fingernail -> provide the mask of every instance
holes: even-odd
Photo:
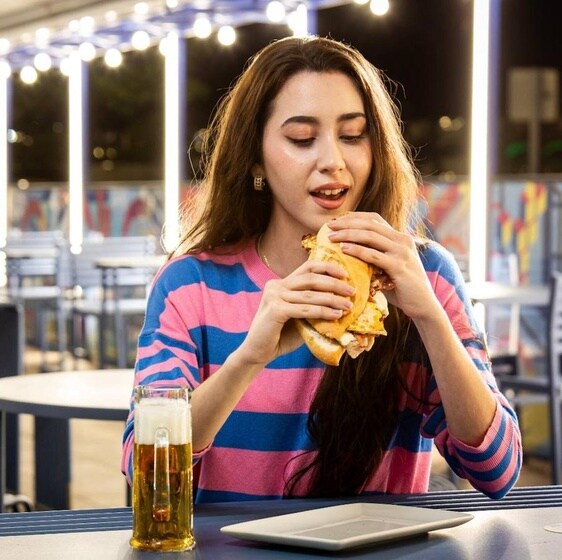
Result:
[[[354,295],[356,291],[356,289],[352,286],[348,284],[346,287],[345,292],[349,294],[350,295]]]

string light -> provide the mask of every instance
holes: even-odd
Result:
[[[120,50],[115,48],[111,48],[106,51],[104,57],[104,61],[107,66],[112,68],[116,68],[121,65],[123,60],[123,56]]]
[[[34,66],[38,71],[45,72],[49,70],[52,66],[52,59],[48,54],[44,52],[39,52],[41,53],[36,54],[34,58]]]
[[[0,38],[0,55],[7,55],[10,50],[10,42],[8,39],[4,38]]]
[[[283,21],[286,15],[286,11],[285,7],[283,3],[277,0],[273,0],[268,3],[266,7],[266,15],[269,20],[274,23],[278,23]]]
[[[32,66],[27,65],[23,67],[20,71],[20,78],[24,83],[29,84],[33,84],[38,79],[38,75],[36,69]]]
[[[60,60],[59,66],[59,70],[63,75],[68,77],[70,73],[70,60],[69,58],[65,58]]]
[[[47,27],[43,27],[35,30],[35,42],[36,46],[40,47],[44,47],[48,44],[50,36],[50,31]]]
[[[205,16],[196,16],[193,26],[193,31],[196,37],[203,39],[207,38],[211,35],[212,31],[212,25],[209,19]]]
[[[389,0],[371,0],[370,6],[370,10],[374,15],[378,16],[382,16],[387,14],[389,10],[390,5],[389,4]]]
[[[136,30],[131,37],[131,44],[135,50],[146,50],[150,45],[151,40],[149,35],[146,31],[142,30]]]
[[[236,40],[236,31],[232,26],[228,25],[224,25],[219,28],[217,35],[218,40],[221,44],[225,46],[229,46],[233,44]]]
[[[78,52],[80,57],[83,61],[88,62],[92,61],[96,56],[96,48],[91,42],[85,42],[80,44],[78,48]]]
[[[4,60],[0,60],[0,78],[6,79],[10,77],[12,73],[12,70],[10,64],[6,61]]]
[[[149,11],[149,7],[147,3],[145,2],[140,2],[134,5],[134,10],[135,14],[143,16],[147,15]]]

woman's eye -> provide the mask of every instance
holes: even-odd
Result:
[[[361,134],[359,135],[343,135],[340,137],[344,142],[352,144],[357,143],[361,140],[365,138],[366,134]]]
[[[308,146],[312,144],[316,138],[312,137],[308,137],[310,138],[289,138],[289,141],[294,144],[300,146]]]

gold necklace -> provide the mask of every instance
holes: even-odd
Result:
[[[263,235],[264,234],[260,235],[258,239],[257,246],[258,255],[264,264],[270,269],[271,269],[271,267],[266,255],[263,251],[262,246],[262,241]]]

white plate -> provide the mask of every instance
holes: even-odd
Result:
[[[222,532],[240,539],[329,550],[339,550],[410,537],[426,533],[433,530],[457,526],[473,519],[471,514],[415,507],[366,503],[352,503],[343,505],[323,508],[255,520],[222,527]]]

